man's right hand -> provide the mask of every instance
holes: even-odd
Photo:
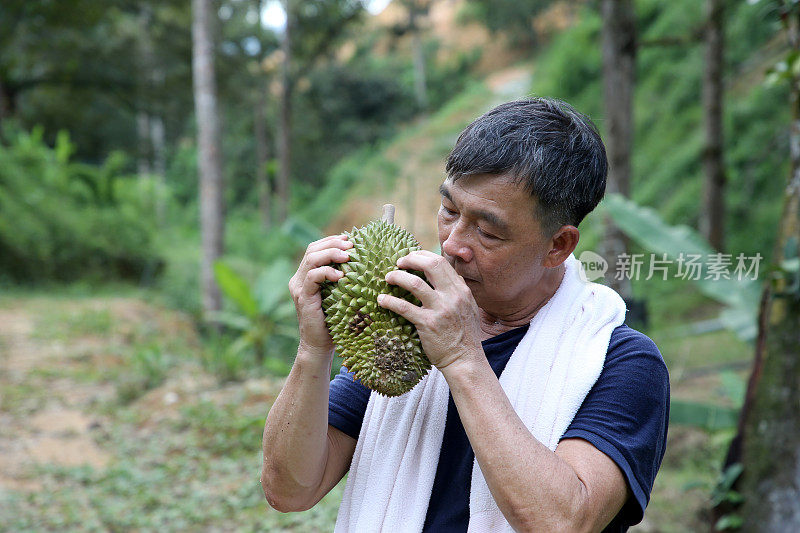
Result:
[[[297,271],[289,282],[289,289],[295,304],[299,324],[300,342],[301,350],[327,354],[333,351],[333,342],[325,323],[322,308],[321,285],[325,280],[335,282],[343,277],[343,273],[329,265],[333,263],[343,263],[349,259],[348,249],[353,246],[346,235],[333,235],[314,242],[309,245]]]

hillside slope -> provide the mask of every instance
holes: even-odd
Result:
[[[392,203],[397,207],[396,222],[414,233],[425,249],[434,249],[438,244],[435,219],[439,203],[438,188],[444,178],[444,162],[460,131],[479,115],[501,102],[526,95],[530,81],[529,66],[518,66],[496,72],[471,88],[435,114],[412,125],[356,170],[362,177],[341,201],[338,212],[324,230],[326,234],[337,233],[365,223],[379,216],[383,203]]]
[[[343,160],[330,172],[328,185],[304,217],[324,226],[326,233],[347,229],[379,215],[380,204],[390,201],[398,205],[398,221],[416,233],[427,248],[437,245],[432,223],[438,201],[436,189],[443,178],[444,159],[462,128],[494,104],[530,93],[562,98],[591,116],[602,132],[604,127],[599,45],[600,19],[592,7],[584,5],[576,11],[574,22],[531,58],[512,67],[505,66],[474,83],[442,109],[404,128],[396,137],[376,148],[367,148]],[[728,181],[728,240],[730,253],[769,254],[778,217],[781,192],[786,174],[788,118],[785,87],[764,86],[762,76],[784,49],[764,6],[742,4],[730,10],[727,33],[726,154]],[[691,41],[682,46],[643,46],[639,54],[635,106],[633,198],[639,203],[655,206],[669,222],[697,225],[703,180],[701,160],[703,146],[701,97],[702,45]],[[657,41],[660,37],[690,34],[702,17],[701,6],[692,0],[678,0],[672,3],[642,0],[637,3],[642,41]],[[590,219],[582,236],[583,245],[596,246],[599,236]]]

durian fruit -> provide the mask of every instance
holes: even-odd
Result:
[[[345,274],[337,283],[327,282],[322,286],[323,308],[328,326],[338,353],[343,359],[343,364],[365,386],[387,396],[398,396],[412,389],[430,369],[431,365],[424,353],[415,326],[403,317],[377,305],[377,294],[391,294],[405,299],[416,305],[420,303],[408,290],[386,283],[385,276],[389,271],[397,269],[396,263],[399,258],[421,248],[413,235],[393,223],[394,206],[385,205],[383,218],[347,233],[354,246],[349,250],[350,260],[344,263],[331,265]],[[425,278],[421,272],[410,271],[415,274]]]

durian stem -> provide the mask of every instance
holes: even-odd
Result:
[[[382,216],[381,220],[390,224],[394,224],[395,206],[392,204],[384,204],[383,207]]]

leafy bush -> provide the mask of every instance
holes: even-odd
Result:
[[[38,128],[29,133],[18,131],[5,131],[5,142],[0,143],[0,276],[13,282],[51,280],[67,281],[82,278],[117,278],[140,279],[146,271],[159,268],[160,261],[152,251],[151,244],[155,229],[147,199],[151,192],[146,181],[141,183],[120,176],[124,160],[120,154],[113,154],[100,166],[70,162],[74,148],[65,132],[60,133],[54,148],[48,147],[42,140],[43,130]]]
[[[635,136],[633,155],[632,197],[638,204],[655,206],[666,223],[696,226],[701,208],[703,131],[702,127],[701,86],[704,67],[701,42],[692,38],[702,17],[702,3],[686,0],[667,3],[654,0],[643,0],[636,5],[639,33],[642,44],[637,54],[637,74],[634,104]],[[769,258],[780,211],[781,188],[787,173],[787,134],[789,120],[785,88],[763,87],[764,70],[772,65],[765,45],[775,32],[765,20],[765,6],[742,2],[730,6],[726,36],[730,52],[726,52],[725,137],[725,170],[728,177],[726,227],[727,252],[760,253]],[[532,88],[534,94],[563,98],[591,116],[602,131],[606,127],[602,99],[602,55],[598,45],[602,24],[596,4],[590,3],[580,7],[575,25],[555,36],[538,58]],[[678,46],[653,45],[660,39],[674,37],[686,40]]]
[[[219,356],[223,358],[223,367],[229,369],[233,361],[239,361],[244,357],[253,356],[258,364],[271,373],[279,375],[289,374],[291,355],[296,351],[298,336],[294,306],[288,291],[288,280],[294,271],[292,263],[284,258],[280,258],[264,269],[253,285],[224,262],[215,262],[214,270],[217,282],[226,298],[226,310],[215,314],[212,318],[238,334],[236,340]],[[235,374],[227,377],[235,378]]]

